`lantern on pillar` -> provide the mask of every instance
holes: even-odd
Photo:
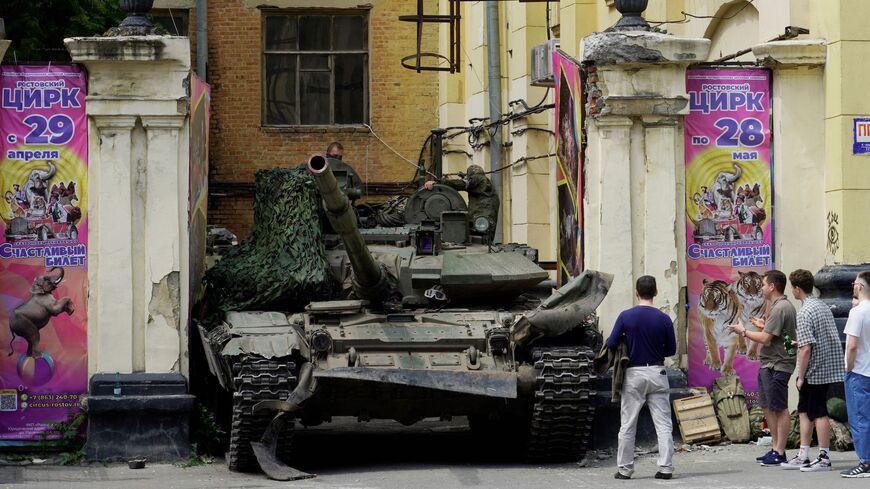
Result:
[[[127,17],[116,27],[111,28],[106,34],[106,36],[132,36],[155,35],[164,35],[168,34],[165,30],[158,26],[154,26],[146,16],[153,6],[154,0],[120,0],[119,2],[122,9],[128,13]]]
[[[616,9],[623,15],[620,19],[610,30],[649,30],[652,28],[641,15],[648,6],[648,0],[615,0]]]
[[[153,6],[154,0],[120,0],[120,5],[128,14],[119,26],[122,27],[141,27],[148,28],[152,27],[151,22],[147,19],[146,14],[150,11]]]

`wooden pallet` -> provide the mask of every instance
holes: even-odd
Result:
[[[683,442],[692,444],[703,443],[714,443],[721,440],[721,432],[710,395],[706,393],[673,401],[673,406]]]

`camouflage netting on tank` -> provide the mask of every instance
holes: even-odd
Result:
[[[335,288],[334,280],[329,270],[322,234],[321,218],[322,208],[319,194],[312,178],[303,166],[293,168],[280,168],[257,171],[255,179],[254,210],[254,224],[250,235],[237,247],[235,247],[205,274],[206,298],[211,307],[222,312],[246,310],[268,310],[291,311],[304,307],[309,301],[327,299]]]

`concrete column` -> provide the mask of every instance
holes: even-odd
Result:
[[[656,303],[674,319],[681,331],[685,326],[685,313],[681,300],[685,279],[685,261],[683,116],[688,113],[688,97],[685,92],[685,71],[688,65],[706,59],[710,41],[706,39],[689,39],[651,32],[599,32],[584,38],[581,44],[582,61],[596,64],[598,76],[597,89],[601,91],[604,106],[599,114],[590,117],[588,125],[587,186],[584,207],[586,218],[586,259],[589,267],[614,274],[614,284],[599,311],[602,329],[608,333],[620,311],[632,305],[634,282],[640,275],[651,275],[657,278],[659,293]]]
[[[553,135],[547,132],[553,113],[548,111],[513,120],[505,129],[505,140],[509,147],[505,149],[503,164],[514,164],[509,170],[504,172],[506,200],[501,212],[508,220],[509,228],[505,227],[504,236],[515,242],[527,243],[539,250],[539,259],[554,262],[556,245],[553,239],[555,228],[550,226],[551,198],[555,199],[551,184],[551,161],[555,167],[555,158],[545,156],[553,153],[554,143]],[[529,4],[517,2],[506,2],[506,18],[510,20],[506,29],[505,47],[515,53],[530,53],[533,46],[547,41],[546,20],[546,6],[542,4]],[[531,86],[530,67],[530,56],[509,56],[502,72],[508,80],[505,100],[523,99],[531,106],[541,101],[547,92],[545,88]],[[545,103],[552,101],[554,96],[551,90]],[[513,109],[504,107],[519,112],[520,108]]]
[[[614,279],[610,291],[598,309],[601,327],[608,333],[620,311],[631,303],[633,278],[632,263],[632,230],[630,178],[630,166],[631,156],[630,137],[633,121],[627,117],[614,116],[600,119],[590,119],[587,128],[586,193],[584,197],[584,240],[587,268],[614,274]]]
[[[144,182],[148,198],[145,204],[145,241],[144,246],[146,259],[145,278],[151,288],[145,327],[144,351],[146,360],[146,371],[166,371],[168,367],[176,371],[180,366],[182,345],[186,345],[186,328],[181,328],[181,284],[179,272],[187,246],[182,246],[182,240],[187,234],[187,215],[188,173],[179,170],[187,167],[188,147],[181,140],[187,141],[187,132],[182,139],[181,129],[185,127],[186,115],[166,115],[162,116],[145,116],[141,118],[147,137],[147,174]]]
[[[187,392],[187,319],[188,276],[189,106],[190,45],[187,37],[135,36],[131,37],[77,38],[65,40],[74,61],[87,66],[89,92],[86,109],[89,117],[90,234],[89,239],[89,392],[87,400],[89,423],[85,453],[89,459],[125,460],[134,456],[146,456],[150,461],[189,456],[189,415],[194,399]]]
[[[11,44],[11,40],[4,39],[0,39],[0,63],[4,57],[6,52]]]
[[[682,282],[679,277],[680,263],[683,257],[678,250],[685,249],[684,221],[680,218],[685,215],[685,200],[679,197],[684,195],[684,177],[683,166],[678,164],[683,161],[683,135],[679,121],[671,117],[644,116],[642,120],[644,129],[644,178],[647,191],[643,193],[643,222],[648,224],[643,228],[642,270],[657,277],[659,292],[658,305],[673,316],[678,316],[679,294]],[[674,199],[665,198],[669,193]]]
[[[853,153],[853,138],[854,118],[870,118],[870,99],[866,95],[866,81],[869,70],[866,60],[870,57],[870,33],[866,27],[866,20],[870,14],[870,2],[847,0],[830,0],[817,6],[818,22],[826,40],[827,56],[825,68],[825,151],[826,170],[825,174],[826,206],[830,223],[828,227],[828,264],[870,264],[870,228],[867,224],[867,211],[870,207],[870,155]]]
[[[773,115],[772,130],[774,165],[775,260],[777,267],[787,273],[798,268],[817,270],[825,264],[826,253],[830,262],[834,255],[826,249],[827,228],[825,198],[825,147],[822,143],[825,137],[825,122],[821,115],[825,112],[824,89],[824,67],[827,49],[824,40],[791,40],[765,43],[754,47],[753,53],[759,61],[773,71],[772,109]],[[800,188],[801,192],[787,191]],[[799,236],[800,243],[793,241]]]
[[[80,38],[65,40],[74,61],[86,65],[89,76],[87,111],[92,122],[89,136],[91,157],[90,174],[94,198],[90,200],[92,265],[89,270],[91,313],[89,320],[89,345],[92,352],[90,373],[179,372],[186,375],[186,330],[187,313],[181,305],[186,294],[180,278],[188,273],[182,269],[187,251],[188,150],[189,146],[187,88],[190,66],[189,39],[181,37],[139,36],[133,37]]]
[[[133,291],[130,281],[132,274],[132,205],[128,198],[118,198],[118,193],[130,196],[131,186],[132,130],[136,123],[136,117],[123,115],[106,115],[91,118],[90,144],[89,185],[91,196],[88,210],[92,223],[89,229],[89,321],[88,325],[89,373],[98,369],[108,372],[133,372]],[[95,211],[99,213],[100,222],[112,223],[111,230],[98,224]],[[110,294],[93,293],[97,290],[111,291]],[[102,322],[100,318],[113,318]]]

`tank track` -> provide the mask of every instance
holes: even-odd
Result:
[[[254,356],[247,356],[242,358],[232,366],[234,374],[234,383],[232,419],[229,450],[226,457],[229,470],[242,472],[259,471],[259,466],[250,444],[251,441],[259,441],[270,421],[278,413],[270,412],[254,414],[252,407],[262,400],[278,399],[285,400],[297,384],[296,369],[294,362],[287,360],[266,359]],[[287,423],[282,433],[279,446],[279,458],[286,460],[289,455],[293,432],[293,423]]]
[[[593,398],[594,394],[592,382],[595,377],[593,367],[594,354],[590,348],[581,346],[536,347],[531,352],[536,374],[536,388],[525,458],[530,462],[562,462],[577,461],[584,456],[589,444],[594,413]]]

